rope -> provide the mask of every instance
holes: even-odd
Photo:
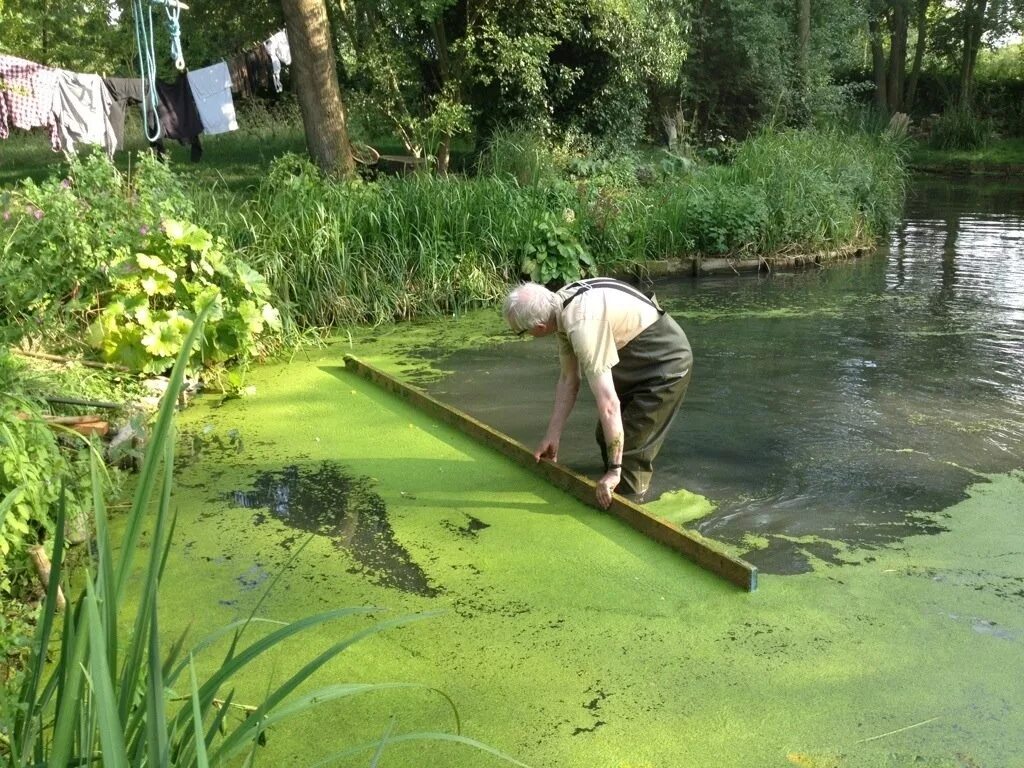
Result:
[[[185,65],[180,36],[181,32],[180,21],[181,8],[179,4],[175,3],[165,3],[165,10],[167,17],[167,23],[168,29],[171,39],[171,57],[178,71],[185,71]],[[154,0],[158,2],[161,0]]]
[[[160,122],[157,116],[156,61],[154,46],[152,9],[148,2],[144,10],[142,0],[132,0],[132,7],[137,46],[139,57],[140,76],[143,82],[143,97],[140,102],[143,116],[144,133],[150,142],[156,142],[162,135]],[[152,111],[155,132],[151,134],[149,116]]]
[[[189,7],[177,0],[150,0],[143,6],[144,0],[132,0],[132,7],[137,46],[139,54],[140,76],[143,82],[144,95],[141,101],[145,135],[151,143],[157,141],[161,136],[162,132],[157,112],[156,63],[153,29],[152,4],[157,3],[164,5],[170,39],[170,49],[172,61],[178,71],[185,71],[185,64],[181,42],[181,31],[180,20],[181,10]],[[155,132],[151,135],[149,125],[149,115],[151,111],[154,118]]]

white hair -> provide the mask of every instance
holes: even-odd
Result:
[[[550,322],[558,306],[557,295],[543,285],[531,282],[526,282],[513,287],[506,297],[503,307],[503,315],[506,321],[514,332],[528,331],[536,325]]]

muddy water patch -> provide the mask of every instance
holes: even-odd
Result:
[[[296,532],[280,542],[286,550],[300,542],[304,533],[328,537],[337,548],[346,552],[357,563],[349,572],[364,574],[375,584],[428,597],[437,596],[443,590],[433,585],[423,569],[397,539],[390,521],[386,503],[373,489],[373,479],[353,474],[342,465],[325,461],[317,467],[287,466],[279,470],[261,471],[254,477],[251,488],[230,491],[223,497],[234,506],[257,511],[252,520],[257,527],[275,519]]]

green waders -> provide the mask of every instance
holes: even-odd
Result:
[[[692,353],[687,337],[678,324],[667,314],[662,314],[659,319],[618,351],[619,361],[611,370],[620,405],[624,436],[624,448],[622,458],[622,481],[617,490],[621,493],[647,493],[653,473],[653,462],[661,448],[671,424],[682,403],[691,377]],[[602,426],[598,421],[596,434],[606,466],[608,461]]]

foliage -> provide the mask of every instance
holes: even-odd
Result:
[[[243,262],[229,257],[222,244],[198,226],[167,218],[134,253],[121,251],[119,260],[109,267],[109,293],[98,316],[89,329],[90,344],[101,349],[105,360],[155,374],[169,369],[198,313],[210,306],[210,319],[205,327],[203,341],[189,359],[190,372],[235,358],[248,359],[259,353],[258,339],[265,331],[280,328],[278,313],[267,301],[270,291],[263,277]]]
[[[160,634],[158,594],[164,563],[170,555],[174,521],[171,510],[174,408],[192,345],[199,340],[204,315],[200,315],[184,344],[160,410],[121,541],[115,545],[109,534],[107,511],[100,495],[93,500],[97,535],[95,559],[76,598],[59,627],[55,619],[57,587],[65,578],[62,505],[54,536],[51,577],[37,630],[31,662],[26,672],[10,732],[9,766],[90,764],[102,757],[103,765],[224,766],[244,757],[249,765],[267,731],[292,718],[307,716],[317,704],[342,700],[372,692],[426,688],[408,683],[358,684],[338,683],[292,695],[324,664],[366,637],[434,615],[420,614],[379,621],[333,643],[282,682],[270,685],[262,701],[240,718],[232,717],[235,684],[248,667],[310,628],[341,619],[374,613],[368,608],[335,609],[286,624],[272,622],[272,631],[251,641],[245,636],[262,621],[253,616],[225,627],[186,650],[186,636],[165,647]],[[476,747],[515,765],[523,765],[491,748],[459,734],[425,732],[394,734],[389,727],[380,739],[345,750],[327,759],[373,751],[378,758],[387,745],[413,740],[442,740]],[[197,671],[204,655],[220,637],[229,641],[223,658],[206,677]],[[140,575],[134,571],[134,560],[141,551],[147,553]],[[126,610],[129,587],[138,594],[134,611]],[[145,521],[149,520],[148,548],[139,547]],[[49,661],[54,638],[60,647],[52,665]]]
[[[760,186],[768,209],[768,225],[757,245],[759,251],[774,252],[792,249],[834,248],[852,244],[864,244],[888,230],[903,200],[905,176],[904,161],[905,141],[898,137],[851,134],[835,131],[767,131],[740,146],[735,162],[737,179]]]
[[[514,121],[539,129],[577,130],[601,135],[635,139],[645,117],[648,83],[663,85],[673,82],[685,52],[681,4],[664,0],[557,0],[539,5],[502,1],[479,5],[437,0],[405,0],[385,6],[366,0],[340,5],[337,15],[338,50],[349,96],[359,112],[380,115],[412,151],[417,124],[432,123],[439,135],[453,135],[446,125],[470,126],[478,137],[486,138],[494,128]],[[459,119],[450,120],[452,109]]]
[[[86,72],[107,72],[122,71],[127,77],[134,45],[129,49],[124,46],[130,41],[119,27],[110,23],[111,3],[106,0],[72,0],[55,4],[39,0],[0,1],[0,27],[3,31],[3,44],[4,52],[45,65]]]
[[[478,162],[479,174],[513,178],[520,186],[536,186],[543,182],[548,183],[558,178],[560,162],[549,142],[537,131],[522,126],[497,128],[487,142]]]
[[[419,174],[405,179],[383,179],[372,184],[359,181],[336,182],[324,177],[307,160],[289,155],[276,162],[253,200],[243,208],[232,237],[254,267],[267,276],[288,325],[304,328],[387,321],[440,312],[456,312],[493,301],[514,275],[522,243],[546,202],[540,195],[525,194],[510,180],[488,177],[470,181]]]
[[[266,302],[268,291],[262,278],[208,233],[187,221],[195,214],[182,185],[167,167],[145,154],[129,179],[102,157],[94,154],[84,160],[72,159],[66,178],[54,177],[38,185],[27,179],[3,202],[3,222],[0,226],[0,284],[4,289],[0,304],[6,319],[2,330],[9,340],[44,334],[48,343],[60,347],[88,342],[110,359],[137,371],[160,372],[169,367],[197,312],[210,302],[216,306],[201,349],[192,360],[193,368],[217,366],[235,358],[243,362],[261,351],[260,340],[276,327],[276,312]]]
[[[42,421],[40,403],[22,389],[20,367],[6,350],[0,350],[0,596],[7,600],[20,595],[30,574],[27,550],[53,531],[55,505],[62,487],[66,487],[65,506],[70,518],[75,519],[84,511],[87,498],[81,492],[82,481],[87,475],[79,443],[67,453],[61,450],[55,433]]]
[[[60,330],[90,312],[107,282],[106,269],[119,252],[134,250],[150,230],[159,227],[160,216],[189,216],[191,205],[169,171],[150,157],[142,157],[131,184],[102,155],[94,154],[84,159],[71,159],[66,176],[56,173],[40,184],[25,179],[4,201],[0,240],[5,259],[0,266],[0,284],[5,288],[1,299],[11,332],[26,336],[44,329]]]
[[[690,159],[668,158],[665,153],[579,156],[545,143],[537,134],[511,131],[497,135],[482,158],[476,177],[440,179],[425,175],[365,182],[337,182],[323,177],[309,162],[292,155],[277,162],[251,202],[244,206],[225,234],[268,279],[287,323],[298,329],[395,320],[464,309],[489,303],[524,271],[543,281],[574,278],[582,273],[602,273],[668,257],[749,252],[763,255],[865,244],[886,230],[903,201],[903,141],[891,137],[811,130],[766,133],[738,146],[733,166],[700,167]]]
[[[524,248],[524,254],[520,268],[532,281],[544,284],[552,283],[563,284],[577,280],[588,274],[594,274],[595,262],[588,250],[581,244],[573,228],[576,212],[567,207],[559,218],[546,210],[535,226],[534,235]]]
[[[984,148],[991,140],[993,133],[991,121],[981,117],[972,109],[954,107],[944,113],[932,123],[928,143],[932,148],[946,150],[971,150]]]

